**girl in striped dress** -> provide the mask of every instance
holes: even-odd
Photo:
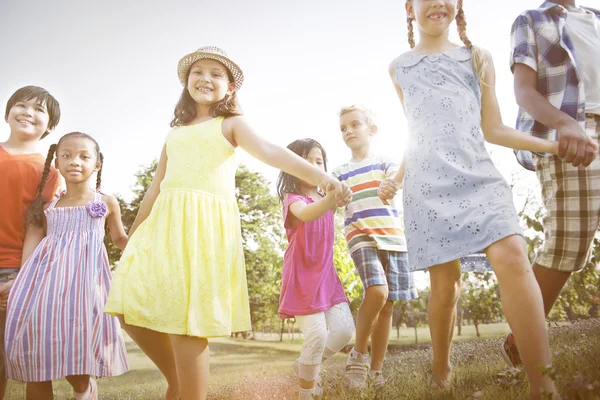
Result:
[[[95,381],[90,376],[100,377],[120,375],[129,370],[124,342],[118,319],[103,312],[110,287],[111,273],[103,240],[105,223],[116,246],[123,249],[128,241],[122,224],[119,205],[115,198],[99,192],[102,158],[97,142],[85,133],[73,132],[62,137],[57,144],[50,147],[37,197],[28,211],[27,220],[28,227],[23,252],[23,265],[10,291],[7,304],[7,318],[5,340],[8,378],[27,383],[27,399],[53,399],[52,380],[64,378],[72,385],[75,399],[98,399],[98,393]],[[55,165],[65,179],[67,190],[58,198],[45,206],[40,198],[56,152]],[[89,182],[97,171],[96,191],[92,189]]]

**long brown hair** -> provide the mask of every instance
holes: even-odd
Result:
[[[485,76],[485,71],[487,64],[483,49],[477,46],[474,46],[469,38],[468,38],[466,30],[467,23],[463,7],[463,0],[457,0],[457,11],[455,19],[459,36],[465,47],[471,50],[471,54],[473,69],[479,80],[480,87],[483,84]],[[408,41],[411,49],[415,47],[414,31],[413,24],[414,19],[409,16],[407,18]],[[412,3],[413,0],[405,0]]]
[[[171,127],[182,126],[192,121],[196,116],[196,103],[188,92],[187,84],[183,89],[178,102],[175,107],[174,116],[170,124]],[[237,98],[237,94],[235,90],[230,94],[226,94],[223,99],[212,104],[209,110],[211,116],[214,117],[222,116],[227,117],[241,115],[243,114]],[[229,82],[233,82],[234,79],[229,69],[225,68],[227,71]],[[186,82],[187,82],[191,68],[190,68],[186,77]]]
[[[73,132],[65,134],[56,144],[52,144],[49,149],[45,162],[44,168],[39,186],[38,185],[37,195],[27,211],[25,224],[26,228],[30,226],[39,227],[44,227],[44,214],[43,210],[44,202],[43,195],[49,174],[51,165],[54,160],[55,155],[60,147],[61,143],[65,140],[72,138],[83,138],[92,142],[95,146],[96,156],[100,166],[97,173],[96,184],[96,190],[99,191],[101,186],[101,176],[104,158],[102,153],[100,151],[97,141],[91,137],[91,136],[81,132]]]
[[[320,143],[313,139],[306,138],[297,140],[289,144],[287,148],[302,158],[306,158],[312,149],[316,147],[321,151],[323,159],[324,170],[327,171],[327,159],[325,150]],[[278,196],[282,203],[286,193],[302,194],[298,178],[285,172],[281,171],[276,182]]]

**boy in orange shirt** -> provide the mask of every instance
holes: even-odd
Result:
[[[11,279],[18,271],[22,263],[21,257],[25,238],[25,219],[28,208],[36,196],[45,163],[44,157],[36,151],[38,142],[54,130],[60,119],[60,105],[46,89],[34,86],[27,86],[17,90],[8,100],[5,113],[5,121],[10,125],[10,137],[0,145],[0,207],[0,300],[5,301],[12,283]],[[4,398],[7,383],[5,372],[4,335],[6,311],[0,309],[0,399]],[[50,201],[59,187],[59,173],[52,167],[48,176],[46,188],[42,194],[45,202]]]

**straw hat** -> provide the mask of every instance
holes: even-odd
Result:
[[[187,79],[189,71],[192,65],[199,60],[207,58],[215,60],[223,64],[230,72],[234,79],[236,90],[239,90],[242,85],[244,79],[243,72],[237,64],[230,60],[226,52],[223,50],[215,46],[205,46],[183,57],[178,64],[178,76],[181,83],[185,88],[187,83]]]

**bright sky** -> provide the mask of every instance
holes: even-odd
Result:
[[[245,73],[245,83],[239,94],[246,117],[261,135],[283,146],[298,138],[311,137],[321,142],[328,153],[330,169],[348,159],[349,155],[339,132],[337,112],[341,106],[362,103],[375,111],[379,132],[373,143],[375,152],[401,158],[406,138],[405,120],[387,71],[390,61],[408,49],[404,0],[358,0],[251,1],[243,0],[216,1],[112,0],[97,1],[65,0],[0,0],[0,101],[3,110],[10,95],[20,87],[33,84],[47,88],[61,103],[62,117],[56,131],[41,143],[40,151],[44,151],[64,134],[76,130],[86,132],[97,139],[105,156],[103,187],[107,193],[120,193],[128,199],[136,170],[159,156],[181,88],[176,72],[177,63],[182,56],[204,45],[214,45],[224,48]],[[537,7],[543,0],[503,0],[501,6],[490,7],[492,0],[466,0],[465,10],[470,40],[492,52],[497,72],[497,92],[505,124],[513,127],[517,110],[512,89],[512,76],[508,67],[511,23],[524,9]],[[510,182],[513,173],[518,173],[519,184],[515,189],[517,207],[532,186],[538,196],[535,175],[520,168],[510,150],[491,146],[493,160]],[[240,159],[251,168],[261,172],[274,183],[278,171],[257,161],[240,151]],[[9,133],[7,124],[0,124],[0,141],[5,141]]]

